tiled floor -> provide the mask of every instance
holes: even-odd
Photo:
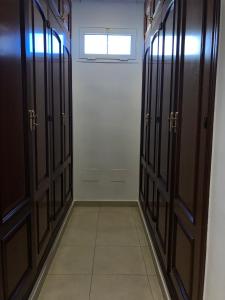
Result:
[[[62,239],[45,281],[38,300],[151,300],[161,300],[163,298],[157,278],[154,266],[142,225],[138,209],[133,207],[75,207],[73,211]]]

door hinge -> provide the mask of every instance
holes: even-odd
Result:
[[[172,112],[170,113],[169,122],[169,128],[170,132],[174,131],[175,133],[177,132],[178,122],[179,112]]]
[[[29,120],[29,126],[31,131],[33,131],[39,124],[37,123],[37,119],[38,117],[34,110],[28,110]]]

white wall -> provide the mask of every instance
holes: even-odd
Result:
[[[220,1],[222,5],[221,18],[220,47],[219,54],[217,81],[215,115],[214,131],[213,154],[212,164],[211,185],[210,197],[209,220],[207,255],[206,268],[205,287],[204,300],[225,300],[225,220],[225,0]]]
[[[73,50],[72,54],[73,66],[73,74],[74,132],[74,188],[76,200],[138,200],[139,168],[140,126],[141,102],[142,59],[143,51],[143,3],[121,3],[122,1],[115,2],[73,1]],[[82,62],[78,61],[79,53],[79,27],[95,27],[128,28],[137,29],[138,33],[137,48],[137,63],[104,63]]]

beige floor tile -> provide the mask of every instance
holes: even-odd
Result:
[[[151,275],[155,275],[156,274],[155,267],[153,261],[153,260],[149,247],[141,247],[142,252],[144,259],[145,264],[147,272],[147,274]]]
[[[94,247],[82,246],[61,246],[57,251],[56,255],[50,268],[49,274],[91,274],[93,265],[94,249]]]
[[[133,207],[112,207],[102,206],[104,207],[100,207],[100,213],[120,213],[124,214],[131,215],[133,211]]]
[[[68,223],[67,228],[80,229],[86,230],[85,229],[89,230],[90,228],[95,229],[97,228],[98,217],[98,213],[90,212],[89,213],[87,212],[88,213],[78,214],[72,213],[70,219]]]
[[[135,225],[133,220],[131,216],[122,213],[108,212],[106,213],[99,213],[98,226],[98,230],[103,230],[115,228],[129,228],[127,229],[135,228]]]
[[[139,213],[139,208],[137,208],[133,210],[131,215],[133,219],[136,226],[138,226],[142,227],[143,225],[141,218],[140,211]]]
[[[90,299],[93,300],[154,300],[150,290],[147,278],[146,276],[126,276],[116,275],[112,276],[107,275],[97,276],[94,276],[92,282],[91,295]]]
[[[79,229],[71,227],[71,228],[66,229],[66,231],[65,231],[61,241],[61,245],[66,246],[93,246],[95,245],[96,235],[96,230],[95,228],[83,229],[81,228]]]
[[[144,262],[140,247],[103,247],[97,246],[95,250],[94,269],[94,274],[126,274],[145,275],[146,271]]]
[[[149,281],[151,289],[154,299],[155,300],[162,300],[164,299],[161,289],[157,276],[156,275],[154,276],[148,276]]]
[[[148,246],[148,243],[146,235],[144,229],[139,226],[137,229],[137,233],[139,238],[140,245],[143,246]]]
[[[78,214],[72,213],[71,217],[69,221],[66,229],[64,233],[61,241],[61,245],[72,246],[83,246],[81,245],[90,246],[94,246],[95,244],[96,235],[97,227],[98,213],[94,212],[84,212],[80,214]]]
[[[91,275],[49,275],[46,279],[39,297],[38,300],[76,300],[89,300],[89,294],[91,282]]]
[[[75,206],[73,210],[73,213],[76,214],[91,213],[98,213],[100,209],[100,207],[83,207]]]
[[[116,227],[118,228],[99,229],[97,233],[96,245],[103,246],[139,246],[139,240],[136,229],[135,228],[129,229],[130,228]]]

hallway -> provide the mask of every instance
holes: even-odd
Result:
[[[138,208],[134,207],[74,207],[61,240],[56,254],[53,260],[39,297],[38,300],[70,300],[74,299],[79,300],[138,300],[159,300],[163,299],[150,251],[148,245]]]

